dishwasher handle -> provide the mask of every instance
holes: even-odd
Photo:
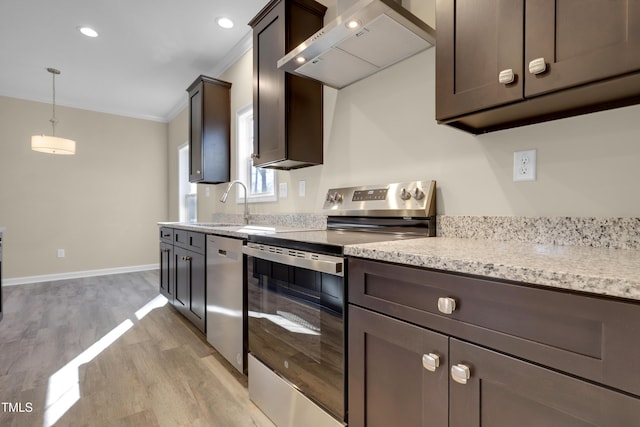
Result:
[[[344,276],[344,258],[296,250],[253,243],[248,243],[243,249],[243,253],[249,256],[286,265],[303,268],[342,277]]]

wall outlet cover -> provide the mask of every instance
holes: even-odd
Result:
[[[306,182],[307,181],[301,180],[299,182],[299,197],[305,197],[306,191]]]
[[[536,149],[532,149],[530,150],[518,151],[514,152],[513,177],[513,182],[530,181],[536,181]]]

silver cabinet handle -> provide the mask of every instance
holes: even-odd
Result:
[[[422,358],[422,363],[424,368],[429,371],[431,372],[435,372],[436,370],[440,365],[440,356],[434,353],[430,353],[428,354],[424,354]]]
[[[446,314],[452,314],[454,310],[455,312],[456,307],[456,303],[455,299],[448,297],[442,297],[438,299],[438,309],[441,313]]]
[[[250,159],[256,159],[260,158],[260,155],[255,153],[252,153],[250,157],[252,158]]]
[[[467,382],[470,378],[471,374],[469,367],[463,364],[459,364],[451,366],[451,376],[454,381],[461,384],[467,384]]]
[[[502,84],[509,84],[514,82],[515,78],[515,74],[512,69],[504,69],[506,70],[502,70],[499,74],[499,83]]]
[[[534,75],[542,73],[546,71],[546,63],[544,58],[540,57],[533,60],[529,62],[529,72]]]

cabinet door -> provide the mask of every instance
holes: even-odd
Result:
[[[524,0],[437,0],[436,93],[436,119],[441,120],[516,101],[523,99],[523,44]],[[513,70],[515,77],[511,84],[499,84],[499,75],[502,70]]]
[[[188,310],[190,298],[191,280],[191,261],[187,258],[191,256],[191,252],[178,247],[174,247],[175,282],[174,305],[183,314]]]
[[[254,74],[254,156],[254,167],[286,158],[285,111],[285,73],[277,69],[277,62],[285,53],[285,2],[282,1],[260,20],[253,30]]]
[[[450,343],[450,367],[462,364],[470,369],[470,377],[465,385],[451,379],[450,385],[450,427],[495,426],[511,426],[526,427],[549,426],[578,427],[605,427],[616,426],[635,427],[640,426],[640,400],[596,385],[470,344],[451,338]]]
[[[206,260],[204,255],[196,253],[191,253],[189,261],[190,267],[190,287],[189,310],[189,318],[195,326],[203,332],[205,332],[206,298],[205,292],[206,286]]]
[[[165,242],[160,242],[160,278],[159,289],[160,293],[168,299],[170,303],[173,303],[174,286],[173,275],[174,271],[172,261],[173,263],[173,245]]]
[[[524,93],[527,97],[625,74],[640,69],[640,0],[610,0],[604,1],[588,0],[527,0],[526,4],[525,69],[533,59],[543,58],[548,70],[538,75],[527,74]]]
[[[448,340],[446,336],[349,304],[348,357],[348,377],[349,427],[386,427],[390,426],[417,427],[448,427],[448,356]],[[438,356],[440,365],[433,372],[426,369],[422,362],[425,355],[429,357]]]
[[[203,86],[201,82],[190,94],[190,119],[189,154],[190,163],[189,164],[189,182],[201,182],[203,178],[202,146],[203,128]]]

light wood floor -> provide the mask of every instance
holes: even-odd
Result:
[[[199,426],[215,427],[274,426],[249,400],[245,377],[237,373],[178,312],[168,305],[155,308],[143,317],[139,310],[157,297],[158,274],[154,271],[60,281],[3,288],[5,314],[0,324],[0,403],[0,423],[1,427],[78,426]],[[12,403],[13,410],[5,403]]]

